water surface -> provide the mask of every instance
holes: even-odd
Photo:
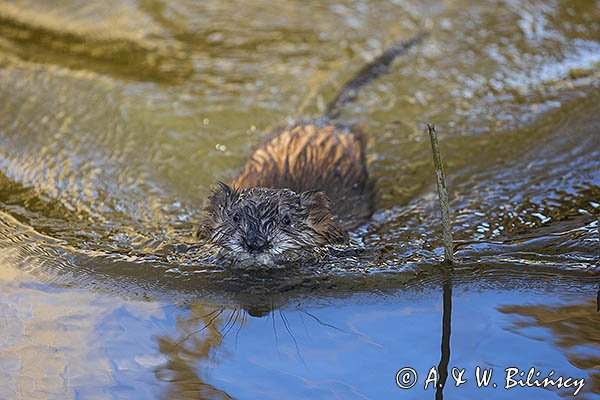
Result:
[[[423,374],[441,362],[440,345],[451,324],[448,368],[494,368],[497,374],[512,366],[586,379],[578,398],[592,398],[600,392],[600,327],[596,305],[599,269],[598,225],[600,202],[600,4],[596,1],[453,1],[326,2],[104,1],[0,1],[0,387],[0,398],[241,398],[432,398],[437,391],[423,388]],[[250,152],[275,125],[317,118],[341,85],[392,41],[412,35],[429,20],[433,35],[395,62],[388,73],[367,87],[340,117],[340,123],[357,124],[370,139],[370,169],[378,188],[377,213],[351,236],[362,252],[334,256],[320,264],[271,273],[234,272],[217,264],[189,238],[213,182],[232,178]],[[435,123],[440,136],[453,212],[457,263],[451,271],[439,265],[441,250],[437,202],[425,123]],[[459,387],[447,384],[442,394],[449,398],[560,398],[573,395],[567,388],[478,388],[471,381]],[[419,372],[419,385],[405,391],[395,386],[395,372],[408,365]]]

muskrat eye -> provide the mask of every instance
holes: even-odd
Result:
[[[241,217],[239,213],[237,213],[237,212],[233,214],[232,219],[235,223],[239,223],[241,221]]]
[[[281,223],[284,225],[289,225],[291,224],[291,220],[289,216],[287,215],[286,215],[281,219]]]

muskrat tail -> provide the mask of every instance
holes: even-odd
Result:
[[[352,79],[345,83],[331,102],[327,106],[324,115],[325,119],[334,119],[339,116],[343,107],[357,96],[359,90],[364,86],[382,74],[386,72],[390,65],[396,57],[405,52],[413,46],[429,35],[429,31],[425,30],[407,40],[396,42],[388,48],[380,55],[357,72]]]

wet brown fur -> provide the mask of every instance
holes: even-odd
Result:
[[[318,247],[348,242],[348,231],[366,222],[374,211],[374,186],[368,175],[366,156],[366,141],[363,135],[355,129],[336,125],[330,122],[338,116],[343,106],[354,97],[359,89],[385,71],[393,59],[426,36],[425,31],[408,40],[396,43],[357,73],[354,78],[346,83],[328,106],[322,122],[302,123],[274,132],[261,147],[255,150],[240,173],[229,185],[220,183],[206,202],[197,237],[219,246],[233,259],[234,264],[255,263],[272,265],[309,259]]]
[[[256,150],[245,165],[241,173],[233,180],[232,185],[237,188],[261,187],[279,189],[287,188],[299,193],[306,191],[317,190],[323,191],[331,202],[331,209],[334,219],[343,230],[350,230],[365,222],[372,213],[374,206],[373,185],[368,176],[366,157],[366,140],[361,133],[327,124],[321,126],[314,124],[302,124],[281,131]]]
[[[359,133],[332,125],[301,124],[277,132],[252,154],[241,172],[230,184],[219,183],[206,203],[203,216],[196,237],[220,246],[235,264],[267,265],[271,266],[314,259],[318,248],[328,245],[348,243],[348,231],[365,222],[373,210],[373,186],[368,176],[365,152],[365,138]]]

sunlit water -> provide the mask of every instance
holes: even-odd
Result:
[[[586,379],[578,398],[591,398],[600,393],[600,314],[595,311],[599,271],[598,222],[600,207],[600,3],[592,1],[458,1],[322,2],[68,1],[39,2],[0,1],[0,398],[101,398],[136,399],[165,398],[435,398],[436,390],[423,388],[424,374],[441,360],[442,314],[451,319],[449,368],[494,368],[498,375],[510,366]],[[377,181],[378,209],[370,222],[351,234],[356,251],[338,251],[321,263],[277,272],[232,271],[212,262],[211,255],[189,237],[213,182],[230,179],[274,125],[318,117],[342,83],[393,40],[412,36],[429,19],[433,35],[401,58],[344,110],[339,122],[359,125],[370,139],[370,172]],[[426,123],[435,123],[440,136],[453,213],[457,263],[451,271],[438,265],[441,255],[438,211]],[[478,388],[472,380],[457,388],[449,381],[441,394],[449,398],[559,398],[572,395],[572,389],[504,388],[498,376],[498,388]],[[407,365],[419,372],[419,384],[404,391],[395,384],[396,372]]]

